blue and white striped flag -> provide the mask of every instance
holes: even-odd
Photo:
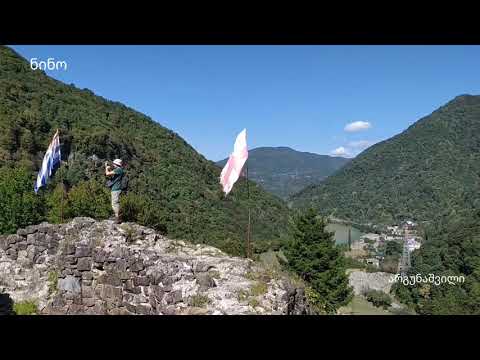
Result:
[[[59,166],[61,162],[61,158],[60,143],[59,134],[58,130],[57,130],[49,147],[44,157],[43,161],[42,166],[38,174],[34,189],[36,194],[38,192],[39,188],[46,185],[48,180],[52,175],[55,169]]]

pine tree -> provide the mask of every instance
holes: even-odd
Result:
[[[318,304],[328,313],[335,313],[338,308],[348,303],[352,297],[352,291],[348,284],[348,278],[346,271],[345,259],[340,249],[336,247],[333,237],[333,233],[328,232],[325,228],[326,224],[325,219],[319,217],[315,210],[311,209],[297,216],[295,223],[294,236],[293,240],[286,250],[286,254],[290,267],[294,271],[304,280],[311,285],[317,296]]]

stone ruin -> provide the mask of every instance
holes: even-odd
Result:
[[[294,283],[288,276],[268,270],[248,259],[232,257],[213,247],[169,239],[150,229],[132,223],[116,224],[112,221],[98,221],[88,218],[77,218],[66,224],[56,225],[45,223],[18,230],[17,234],[0,236],[0,312],[9,313],[8,302],[34,301],[37,305],[39,314],[81,314],[124,315],[225,314],[307,314],[311,312],[306,300],[303,285]]]

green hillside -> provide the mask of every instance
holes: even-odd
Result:
[[[443,216],[461,219],[474,209],[480,208],[480,119],[480,96],[462,95],[415,123],[399,135],[370,147],[333,175],[320,184],[309,187],[291,197],[291,205],[298,207],[313,205],[323,213],[359,222],[390,223],[405,219],[411,219],[421,222],[430,221]]]
[[[407,274],[414,277],[418,274],[430,281],[405,285],[399,282],[394,285],[393,290],[402,302],[411,306],[417,313],[438,315],[455,314],[459,315],[472,314],[480,315],[480,212],[476,211],[469,214],[464,219],[450,218],[444,218],[439,220],[427,227],[427,241],[421,248],[413,253],[412,260],[412,267]]]
[[[0,47],[0,167],[25,169],[33,181],[48,145],[56,129],[61,129],[62,157],[66,163],[61,171],[72,198],[71,213],[83,215],[96,202],[101,203],[91,211],[99,217],[107,216],[108,200],[105,196],[103,161],[119,157],[126,161],[130,180],[130,191],[127,200],[129,214],[133,219],[161,229],[170,236],[213,245],[235,254],[243,254],[247,217],[246,183],[242,178],[226,199],[219,185],[220,169],[197,152],[179,136],[146,116],[123,105],[97,96],[91,91],[64,84],[46,76],[44,72],[31,70],[28,62],[7,47]],[[265,192],[254,183],[250,183],[253,237],[257,252],[280,243],[287,230],[289,211],[281,201]],[[34,217],[22,217],[17,214],[0,216],[0,232],[11,232],[17,226],[55,217],[61,192],[52,193],[60,177],[60,172],[46,190],[41,190],[40,199],[45,200]],[[18,175],[8,175],[8,170],[4,169],[3,182]],[[14,191],[12,186],[4,183],[4,194]],[[0,206],[6,206],[7,194],[0,201]],[[22,220],[11,221],[13,215]],[[26,192],[25,199],[32,195]]]
[[[269,192],[281,198],[285,199],[309,185],[318,183],[335,172],[347,163],[350,159],[297,151],[287,147],[259,147],[249,151],[249,177],[260,185]],[[222,168],[228,159],[225,159],[216,163]]]

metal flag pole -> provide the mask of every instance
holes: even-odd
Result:
[[[251,240],[250,236],[251,230],[251,219],[250,198],[249,180],[248,175],[248,161],[247,159],[246,170],[247,191],[248,212],[248,218],[247,235],[247,239],[246,250],[247,258],[251,258],[252,257],[251,250]]]

